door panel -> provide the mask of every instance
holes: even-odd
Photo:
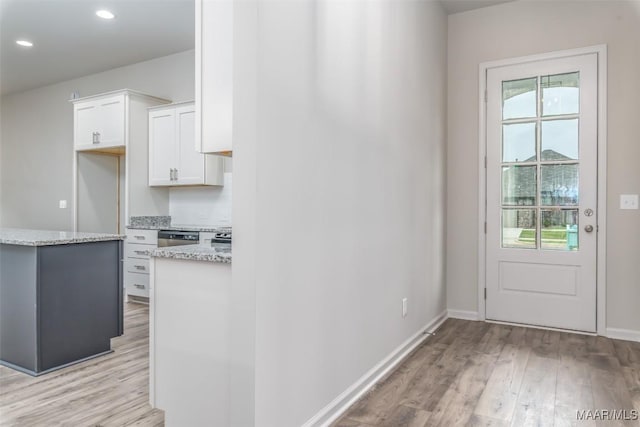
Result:
[[[179,184],[185,185],[192,184],[200,184],[204,183],[204,167],[203,154],[195,150],[195,110],[193,106],[179,108],[176,110],[177,126],[177,142],[179,153],[178,176]]]
[[[597,156],[597,54],[588,54],[558,59],[532,62],[489,69],[487,75],[487,159],[486,319],[596,332]]]
[[[125,146],[125,95],[120,95],[116,97],[106,99],[100,102],[99,112],[100,118],[100,147],[119,146]]]
[[[149,186],[170,185],[173,183],[171,179],[171,169],[175,167],[175,157],[176,153],[175,146],[175,114],[173,109],[165,109],[154,111],[149,114],[149,147]]]
[[[99,124],[98,111],[98,107],[97,103],[90,103],[82,106],[76,106],[74,122],[75,126],[75,135],[74,137],[76,150],[78,148],[93,148],[93,135],[97,130]]]

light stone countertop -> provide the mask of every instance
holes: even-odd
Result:
[[[225,263],[232,263],[232,255],[231,251],[225,251],[214,248],[208,245],[185,245],[183,246],[163,247],[149,251],[149,255],[153,257],[169,258],[176,259]]]
[[[130,225],[126,228],[131,229],[158,230],[196,231],[203,232],[224,232],[230,230],[230,225],[202,225],[176,224],[172,223],[171,216],[130,216]]]
[[[64,231],[40,230],[9,228],[0,228],[0,244],[6,244],[26,246],[45,246],[71,244],[118,240],[124,240],[126,236],[122,235],[101,233],[92,233]]]
[[[187,231],[210,232],[219,232],[224,231],[229,229],[229,227],[219,226],[208,226],[186,225],[173,225],[169,226],[149,225],[143,225],[131,226],[132,225],[125,227],[128,229],[153,230],[164,230]]]

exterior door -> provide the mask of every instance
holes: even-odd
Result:
[[[597,180],[597,53],[492,68],[487,71],[487,99],[486,104],[487,154],[486,319],[591,332],[596,332]]]

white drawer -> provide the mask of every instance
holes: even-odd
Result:
[[[157,239],[158,230],[152,230],[130,229],[126,229],[127,243],[132,243],[157,245],[158,237]]]
[[[156,245],[146,244],[141,244],[125,243],[125,258],[137,258],[149,260],[150,256],[146,253],[158,247]]]
[[[136,273],[149,274],[149,259],[133,258],[127,258],[125,261],[126,272]]]
[[[200,232],[199,235],[199,244],[210,244],[213,237],[215,237],[216,232]]]
[[[149,275],[137,273],[125,272],[124,276],[126,292],[129,295],[147,297],[149,297]]]

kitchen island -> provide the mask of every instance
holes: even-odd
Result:
[[[124,236],[108,234],[0,228],[0,364],[36,376],[110,352],[111,348],[110,339],[123,334],[122,242]]]
[[[150,406],[165,410],[165,426],[229,426],[231,351],[232,296],[231,291],[231,251],[213,248],[209,245],[190,245],[159,248],[151,252],[150,273]]]

